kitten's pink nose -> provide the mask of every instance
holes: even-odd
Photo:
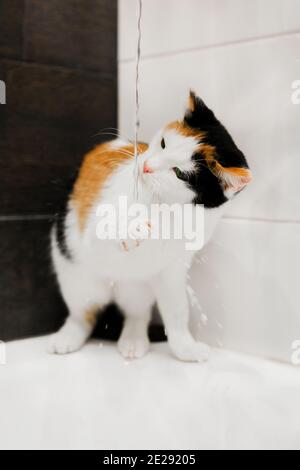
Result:
[[[149,167],[147,164],[147,162],[145,162],[144,165],[143,169],[143,173],[153,173],[154,171],[150,168]]]

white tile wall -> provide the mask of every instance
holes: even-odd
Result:
[[[158,0],[143,0],[143,56],[167,54],[204,47],[267,36],[291,33],[299,28],[299,0]],[[137,0],[119,0],[119,60],[129,60],[135,58],[136,44],[136,32]]]
[[[196,89],[227,126],[247,156],[255,175],[255,181],[251,188],[231,206],[229,213],[240,217],[249,216],[253,217],[297,220],[300,215],[300,201],[297,181],[300,170],[300,106],[293,105],[291,99],[292,92],[291,85],[297,76],[296,70],[298,66],[300,76],[300,34],[286,38],[278,38],[228,47],[197,51],[165,57],[143,60],[141,70],[141,139],[149,140],[160,126],[182,114],[189,87]],[[120,64],[120,127],[126,133],[132,135],[134,116],[134,78],[135,70],[132,63]]]
[[[223,342],[227,346],[283,358],[289,357],[289,341],[294,336],[300,336],[299,320],[300,293],[294,283],[300,268],[297,241],[300,234],[300,105],[291,104],[292,83],[300,78],[300,0],[217,0],[208,2],[203,0],[143,0],[144,7],[141,76],[141,139],[148,140],[160,126],[182,114],[189,86],[193,88],[203,97],[229,129],[248,159],[255,176],[253,185],[231,204],[218,235],[221,245],[218,249],[213,245],[208,248],[213,266],[203,266],[203,272],[195,273],[195,283],[202,284],[206,272],[213,272],[215,277],[226,281],[220,295],[226,299],[230,314],[219,308],[218,297],[211,289],[205,290],[205,306],[208,315],[214,319],[218,313],[227,325],[223,333]],[[120,0],[119,66],[119,124],[123,133],[132,136],[134,116],[134,60],[136,33],[136,0]],[[207,328],[207,335],[212,341],[214,333]],[[226,283],[232,277],[235,281],[233,287]]]
[[[224,219],[219,226],[212,241],[198,256],[192,271],[192,285],[197,295],[201,308],[193,307],[194,326],[200,325],[194,330],[199,332],[201,337],[213,345],[231,348],[279,359],[289,360],[292,352],[291,345],[296,339],[300,339],[299,284],[300,252],[299,248],[300,232],[300,224],[291,224],[230,220]],[[201,320],[201,313],[208,317],[207,326],[203,326]]]

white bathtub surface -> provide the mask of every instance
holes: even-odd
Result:
[[[44,351],[47,338],[32,339],[7,344],[7,366],[0,366],[0,449],[196,449],[258,449],[271,448],[300,449],[300,370],[290,366],[229,352],[213,351],[210,361],[205,365],[179,363],[171,357],[166,344],[153,345],[151,353],[143,360],[126,363],[118,354],[114,344],[91,342],[79,353],[63,357],[45,355]]]

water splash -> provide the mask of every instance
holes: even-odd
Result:
[[[194,290],[190,284],[187,284],[187,291],[192,307],[196,307],[197,308],[201,311],[202,311],[202,309],[196,294]]]
[[[197,309],[200,313],[200,318],[201,322],[205,327],[208,323],[208,318],[206,314],[204,312],[203,314],[203,309],[194,290],[192,286],[188,282],[187,287],[187,291],[190,302],[192,307]]]

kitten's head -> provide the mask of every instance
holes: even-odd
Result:
[[[192,92],[190,92],[188,108],[182,121],[177,121],[168,125],[155,136],[143,158],[143,165],[144,181],[148,179],[161,187],[164,193],[168,189],[163,187],[167,185],[169,190],[184,194],[184,189],[190,191],[185,193],[187,197],[192,197],[193,201],[210,208],[218,207],[243,189],[251,180],[251,173],[244,155],[238,148],[225,128],[201,99]]]

